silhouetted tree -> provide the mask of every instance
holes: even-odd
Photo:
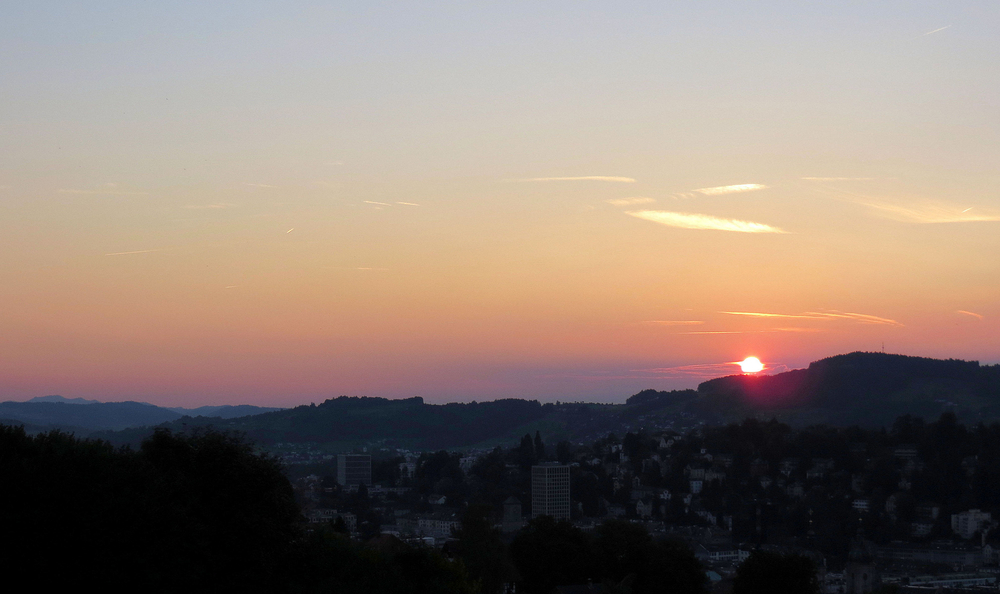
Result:
[[[531,521],[515,538],[511,545],[510,552],[519,574],[521,590],[529,594],[548,594],[558,585],[584,584],[589,580],[599,581],[601,576],[593,546],[586,534],[566,521],[557,521],[549,516],[542,516]]]
[[[506,546],[502,540],[500,531],[494,527],[491,517],[491,507],[474,504],[468,508],[463,516],[460,529],[456,531],[454,536],[458,539],[458,555],[465,564],[471,578],[477,581],[483,594],[502,594],[505,584],[514,582],[517,575]]]
[[[785,555],[757,550],[738,567],[733,585],[733,594],[772,594],[778,592],[786,594],[817,594],[820,590],[814,562],[807,557],[793,554]]]

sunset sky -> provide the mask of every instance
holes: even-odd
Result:
[[[290,406],[344,394],[463,401],[512,397],[619,402],[639,390],[694,387],[706,378],[740,372],[735,362],[756,355],[772,373],[856,349],[998,363],[1000,352],[1000,2],[735,2],[273,3],[247,2],[23,2],[6,5],[0,23],[0,401],[50,394],[184,406],[235,403]]]

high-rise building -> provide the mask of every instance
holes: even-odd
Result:
[[[342,487],[355,488],[360,484],[371,485],[371,455],[340,454],[337,458],[337,481]]]
[[[547,515],[557,519],[570,520],[570,467],[556,464],[544,464],[532,466],[532,517],[536,518],[543,515]]]

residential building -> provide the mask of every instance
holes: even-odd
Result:
[[[989,512],[983,512],[978,509],[973,509],[957,514],[953,514],[951,518],[951,524],[953,532],[965,539],[970,539],[974,533],[978,532],[992,522],[991,515]]]

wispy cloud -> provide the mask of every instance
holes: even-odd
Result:
[[[278,188],[278,186],[268,184],[254,183],[245,183],[244,185],[252,187],[267,188]]]
[[[684,335],[701,335],[724,334],[747,334],[766,333],[789,332],[806,332],[810,333],[819,332],[823,330],[816,328],[788,327],[779,327],[777,328],[772,328],[756,330],[715,331],[693,331],[677,333]]]
[[[610,199],[605,202],[615,206],[625,206],[641,204],[647,204],[655,202],[657,201],[653,198],[647,197],[628,197],[630,198]]]
[[[400,205],[413,206],[421,206],[421,205],[416,203],[406,202],[397,201],[396,204]]]
[[[559,181],[598,181],[628,183],[634,183],[638,180],[629,177],[611,176],[576,176],[574,177],[550,177],[528,178],[504,180],[512,182],[536,182]]]
[[[679,366],[630,370],[639,373],[651,373],[664,378],[685,378],[689,377],[702,378],[712,378],[740,373],[740,361],[718,363],[698,364]],[[780,373],[789,369],[785,364],[765,362],[764,374]]]
[[[941,31],[945,30],[951,27],[953,25],[950,25],[943,27],[929,31],[921,35],[925,36],[940,32]]]
[[[869,181],[875,179],[868,177],[801,177],[800,179],[804,180],[813,181]]]
[[[683,326],[700,325],[705,323],[704,321],[696,320],[649,320],[642,323],[670,326]]]
[[[876,324],[901,327],[905,325],[895,320],[872,315],[847,312],[841,312],[834,310],[824,312],[806,312],[807,314],[836,319],[846,319],[868,324]]]
[[[286,231],[286,234],[288,234],[294,231],[295,228],[291,228]]]
[[[748,233],[787,233],[781,229],[765,224],[735,219],[728,219],[700,214],[645,210],[647,211],[628,211],[627,215],[673,227],[689,229],[729,231]]]
[[[724,311],[718,313],[730,315],[765,318],[800,319],[827,320],[845,319],[867,324],[878,324],[896,326],[903,326],[903,324],[895,320],[872,315],[849,312],[843,312],[834,310],[823,312],[806,312],[798,314],[784,314],[760,312]]]
[[[980,320],[984,320],[984,316],[980,314],[964,310],[957,310],[957,314],[958,313],[974,317]]]
[[[948,203],[928,201],[905,205],[884,202],[864,200],[858,200],[857,203],[876,210],[880,215],[893,220],[922,224],[974,222],[1000,221],[1000,214],[980,211],[972,212],[974,207],[962,208]]]
[[[107,195],[130,196],[142,196],[149,195],[149,192],[137,192],[119,191],[107,189],[92,190],[70,189],[59,189],[58,193],[68,194],[89,195]]]
[[[736,185],[732,185],[697,189],[693,191],[710,196],[759,190],[768,188],[766,185],[758,184],[738,184]]]
[[[156,252],[163,251],[163,249],[154,249],[150,250],[140,250],[120,252],[111,253],[103,254],[106,256],[116,256],[136,254],[140,254]]]
[[[687,377],[706,378],[712,378],[732,374],[734,371],[734,364],[730,363],[714,363],[710,364],[699,364],[669,367],[630,370],[634,372],[639,372],[652,373],[667,378],[683,378]]]
[[[369,204],[383,206],[391,206],[391,204],[382,202],[372,201],[365,200],[364,203]]]
[[[782,318],[791,319],[796,318],[819,319],[824,319],[820,316],[803,314],[780,314],[760,312],[725,311],[721,311],[722,314],[742,316],[768,318]]]
[[[236,206],[235,204],[227,203],[214,203],[216,204],[198,205],[186,205],[182,208],[189,209],[194,209],[198,210],[205,209],[223,209],[230,208]]]

